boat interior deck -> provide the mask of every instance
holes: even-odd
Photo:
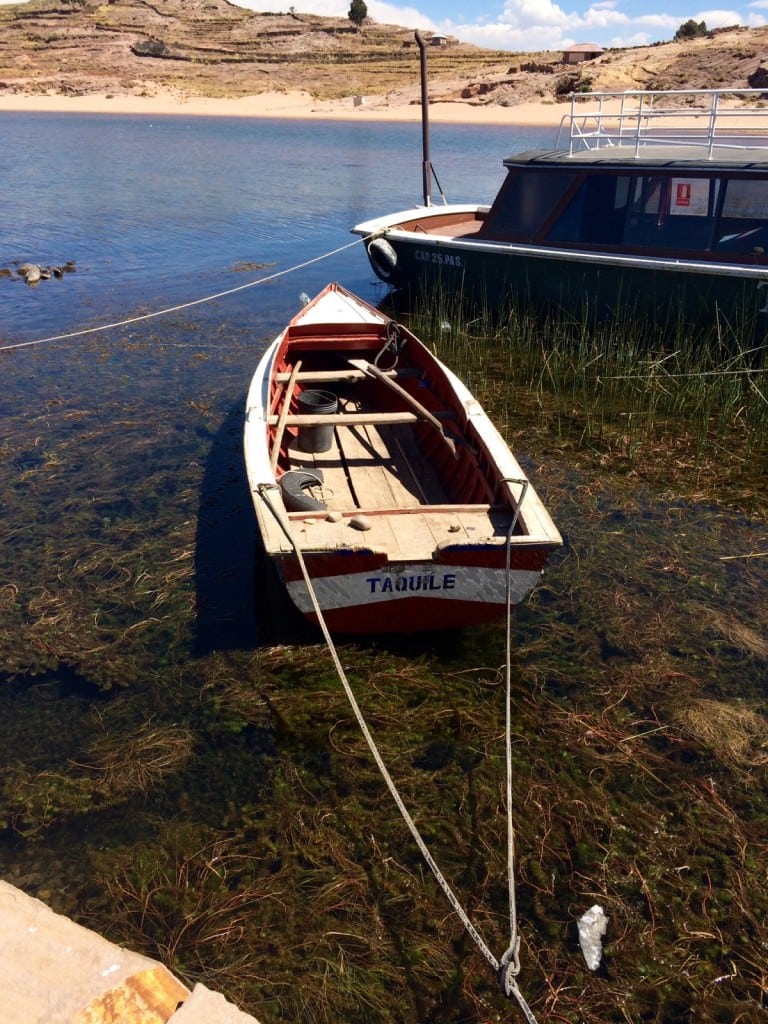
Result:
[[[335,427],[331,449],[326,452],[310,454],[295,448],[290,449],[291,463],[298,468],[321,469],[324,477],[323,498],[331,508],[344,512],[389,510],[426,505],[448,505],[450,500],[433,467],[421,457],[410,424],[368,424]]]
[[[288,451],[291,469],[322,470],[323,484],[309,492],[327,506],[327,512],[288,514],[305,548],[370,548],[385,551],[392,561],[430,561],[442,546],[482,543],[494,538],[502,544],[510,521],[509,509],[482,504],[463,505],[453,503],[433,466],[420,452],[411,423],[356,423],[334,426],[332,445],[326,452],[307,453],[294,442]],[[354,529],[354,522],[362,519],[368,529]],[[327,516],[334,512],[342,513],[341,517]],[[444,444],[436,434],[436,443]]]
[[[414,233],[425,233],[453,238],[466,238],[479,235],[485,224],[484,220],[468,214],[460,218],[454,217],[450,219],[440,220],[433,216],[424,221],[418,219],[402,224],[403,228]]]

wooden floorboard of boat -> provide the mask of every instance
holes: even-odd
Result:
[[[415,507],[424,503],[418,480],[410,470],[407,460],[400,455],[394,443],[390,449],[391,433],[385,438],[383,430],[371,426],[359,427],[345,427],[338,431],[339,443],[342,450],[359,506],[363,510]]]
[[[383,445],[392,458],[392,472],[401,479],[409,481],[408,487],[421,504],[437,506],[451,504],[450,498],[432,463],[425,458],[419,447],[412,427],[397,425],[383,425],[376,431]]]
[[[415,233],[420,232],[448,237],[459,238],[471,237],[477,235],[484,226],[484,221],[473,218],[441,225],[433,222],[416,221],[408,224],[407,228]]]
[[[331,511],[360,514],[367,520],[369,530],[357,531],[351,527],[349,517],[337,522],[327,520],[324,514],[292,517],[292,526],[297,540],[303,549],[368,548],[385,551],[392,562],[430,561],[438,549],[450,544],[481,543],[494,535],[486,506],[463,507],[452,505],[433,467],[421,456],[411,425],[381,426],[336,427],[330,449],[321,453],[306,453],[294,446],[289,450],[291,469],[323,470],[323,487],[319,495]],[[290,543],[269,517],[264,517],[269,536],[267,546],[272,551],[290,551]]]
[[[325,502],[329,509],[345,512],[352,512],[358,508],[351,490],[342,454],[337,442],[338,428],[333,433],[331,446],[326,452],[308,453],[294,446],[289,449],[289,460],[292,469],[321,470],[324,485],[317,489],[315,495]]]
[[[451,503],[433,467],[422,457],[410,425],[382,426],[367,424],[336,427],[330,450],[320,453],[305,453],[295,449],[290,451],[292,465],[298,468],[321,469],[324,477],[323,499],[332,507],[345,512],[356,510],[364,512],[385,509],[412,508],[422,505],[446,505]]]

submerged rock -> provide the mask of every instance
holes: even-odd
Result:
[[[49,280],[51,277],[62,278],[65,273],[70,273],[75,271],[76,267],[75,261],[69,260],[65,264],[54,267],[41,267],[40,265],[31,263],[24,263],[18,266],[18,275],[23,278],[28,285],[35,285],[41,280]],[[0,276],[13,276],[11,271],[7,269],[0,270]]]
[[[20,276],[23,277],[27,284],[31,285],[36,283],[42,278],[42,270],[37,264],[23,263],[18,270]]]

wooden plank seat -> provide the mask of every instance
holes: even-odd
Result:
[[[443,505],[425,506],[416,506],[408,508],[396,507],[367,508],[364,512],[374,520],[381,518],[389,518],[394,516],[411,517],[427,517],[431,516],[440,517],[452,516],[460,518],[465,517],[482,517],[484,522],[491,513],[510,518],[512,514],[507,506],[477,504],[457,505],[448,503]],[[317,516],[317,512],[303,511],[290,511],[286,513],[289,519],[300,519],[308,517],[312,518]],[[358,508],[339,510],[351,514],[359,512]],[[332,501],[333,508],[338,507]]]
[[[421,418],[415,413],[405,411],[391,413],[373,412],[352,413],[344,412],[340,413],[318,414],[314,413],[308,414],[289,414],[285,419],[285,424],[289,426],[316,426],[327,425],[342,426],[405,423],[411,424],[416,422]],[[270,425],[276,425],[279,419],[278,415],[270,415],[268,421]]]
[[[424,419],[419,413],[404,411],[393,412],[341,412],[324,414],[320,413],[290,413],[284,418],[285,425],[308,425],[312,426],[327,425],[342,426],[368,424],[376,425],[395,424],[412,424]],[[430,414],[436,419],[443,421],[455,420],[456,416],[453,410],[438,410]],[[268,425],[276,425],[280,419],[279,415],[273,414],[268,417]]]
[[[353,382],[366,379],[370,376],[365,371],[351,367],[349,369],[329,370],[303,370],[298,372],[295,379],[303,383],[323,383],[328,384]],[[396,379],[416,378],[422,376],[422,371],[414,367],[395,370],[382,371],[389,377]],[[285,383],[290,379],[291,373],[283,370],[275,375],[278,382]]]

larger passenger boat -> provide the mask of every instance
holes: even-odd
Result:
[[[352,229],[364,239],[374,273],[397,290],[443,288],[446,295],[461,293],[491,309],[527,303],[584,314],[635,314],[661,326],[684,322],[717,324],[722,331],[736,331],[741,341],[762,338],[768,303],[768,116],[756,103],[759,89],[574,94],[553,151],[530,151],[504,159],[507,175],[492,205],[432,205],[426,183],[423,206],[368,220]]]

